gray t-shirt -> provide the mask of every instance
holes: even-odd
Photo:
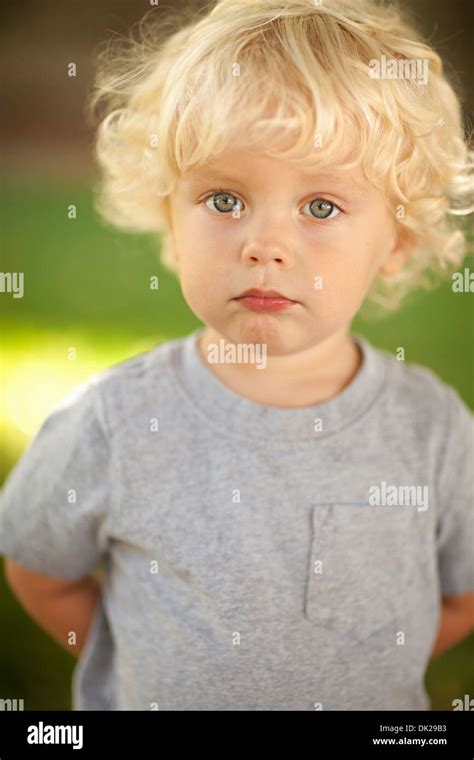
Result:
[[[474,591],[473,416],[456,392],[423,367],[402,363],[355,334],[364,356],[359,372],[340,394],[316,406],[285,409],[258,404],[233,392],[213,375],[196,350],[201,328],[184,338],[172,340],[95,375],[53,410],[6,481],[0,515],[0,552],[33,571],[72,580],[81,578],[104,560],[104,590],[72,681],[73,708],[109,710],[392,710],[430,709],[423,676],[439,623],[440,597]]]

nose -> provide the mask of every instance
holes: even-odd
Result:
[[[273,233],[271,238],[254,238],[246,243],[242,251],[242,260],[245,265],[250,266],[263,266],[272,263],[276,264],[280,268],[290,268],[292,265],[292,257],[289,248],[285,243],[275,239],[275,235]]]
[[[272,197],[270,202],[264,207],[253,213],[246,226],[244,242],[241,252],[242,262],[249,267],[267,266],[271,264],[275,265],[279,268],[291,268],[294,263],[295,228],[293,219],[286,206],[285,202]]]

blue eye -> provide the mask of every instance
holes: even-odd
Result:
[[[223,214],[232,212],[238,208],[238,204],[241,203],[235,196],[224,191],[219,191],[209,196],[206,200],[206,206],[212,210],[216,210]],[[209,202],[211,202],[213,206],[208,206]]]
[[[309,206],[311,215],[317,219],[323,220],[337,217],[341,213],[341,209],[334,203],[324,198],[318,198],[308,203],[305,207]]]
[[[204,200],[206,205],[211,211],[216,211],[223,215],[243,210],[243,203],[233,194],[224,190],[216,190]],[[336,217],[343,211],[336,204],[324,198],[317,198],[305,205],[310,209],[310,213],[313,218],[321,220],[331,219]]]

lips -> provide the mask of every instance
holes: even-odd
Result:
[[[277,291],[273,290],[265,290],[267,291],[256,289],[250,289],[241,294],[238,298],[246,297],[248,296],[252,296],[260,298],[276,298],[288,300],[285,296]]]
[[[250,289],[241,294],[240,296],[234,299],[237,303],[250,310],[256,312],[277,312],[282,311],[296,305],[297,302],[287,298],[277,291],[273,290],[268,290]]]

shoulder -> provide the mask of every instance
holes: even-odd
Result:
[[[393,409],[403,416],[408,415],[413,419],[421,422],[436,421],[441,425],[446,426],[462,418],[471,423],[474,419],[473,413],[456,389],[444,380],[432,369],[407,359],[399,360],[396,355],[382,349],[371,346],[370,350],[376,353],[384,368],[385,374],[384,388],[386,401],[393,405]]]
[[[69,472],[71,467],[83,468],[84,472],[90,473],[95,466],[105,466],[110,457],[116,432],[129,429],[130,425],[144,416],[148,418],[155,416],[157,409],[169,409],[170,414],[174,413],[176,405],[172,403],[173,384],[169,381],[173,358],[180,348],[185,339],[165,342],[96,373],[75,387],[52,408],[29,443],[19,462],[10,477],[9,487],[14,488],[16,482],[22,479],[25,487],[33,472],[40,482],[50,479],[49,469],[53,462],[57,471]]]
[[[175,365],[179,362],[188,336],[164,341],[145,351],[117,363],[93,375],[84,383],[75,389],[63,403],[66,404],[71,400],[77,399],[79,404],[87,404],[98,418],[104,428],[110,432],[125,418],[131,418],[143,408],[159,404],[166,400],[171,402],[170,396],[174,386],[172,381]]]
[[[108,367],[92,376],[90,382],[98,386],[102,386],[114,382],[127,382],[142,378],[148,379],[152,375],[168,370],[173,363],[174,355],[178,353],[188,339],[187,335],[186,337],[171,339],[157,344],[151,348]]]

